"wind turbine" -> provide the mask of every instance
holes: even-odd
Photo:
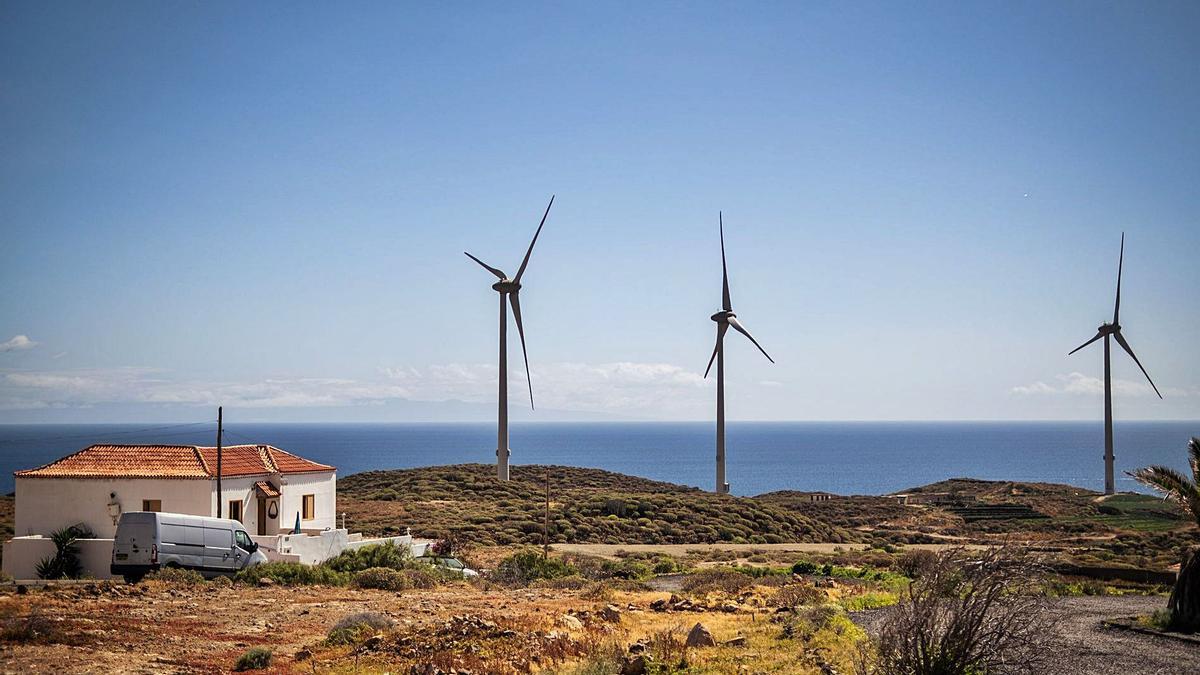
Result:
[[[500,280],[491,286],[500,295],[499,332],[499,380],[497,446],[497,475],[500,480],[506,481],[510,480],[509,467],[507,379],[507,305],[511,303],[514,318],[520,336],[529,387],[531,410],[533,406],[533,397],[519,299],[520,281],[525,271],[535,244],[544,224],[554,200],[553,194],[546,210],[515,277],[511,279],[502,271],[485,263],[468,252],[463,253],[494,275]]]
[[[710,317],[717,325],[717,334],[715,347],[705,372],[705,379],[711,371],[714,359],[717,364],[717,385],[716,470],[716,492],[720,494],[729,494],[730,487],[726,480],[725,453],[724,361],[724,336],[730,326],[747,337],[764,355],[773,364],[773,360],[749,332],[738,320],[732,310],[725,256],[723,233],[723,216],[719,211],[719,220],[722,261],[722,309]]]
[[[1122,232],[1115,305],[1112,323],[1104,323],[1098,328],[1095,336],[1069,353],[1071,355],[1098,340],[1104,338],[1104,397],[1105,425],[1105,495],[1115,494],[1112,411],[1110,352],[1110,337],[1114,339],[1129,355],[1139,367],[1161,400],[1162,396],[1128,343],[1122,335],[1119,321],[1121,276],[1123,264],[1123,251],[1124,235]]]

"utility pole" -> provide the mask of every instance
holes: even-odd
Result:
[[[219,406],[218,411],[217,444],[217,518],[222,518],[222,503],[223,499],[222,490],[222,453],[223,407]]]
[[[544,518],[543,541],[543,555],[544,559],[548,559],[549,543],[549,539],[548,535],[549,531],[550,499],[550,468],[547,466],[545,477],[545,505]]]

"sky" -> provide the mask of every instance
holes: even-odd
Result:
[[[720,305],[719,211],[723,212],[734,310],[777,363],[732,332],[727,340],[727,407],[734,420],[950,420],[1101,419],[1102,348],[1066,355],[1111,317],[1121,232],[1126,238],[1121,320],[1125,335],[1165,396],[1158,400],[1130,358],[1114,353],[1116,419],[1200,419],[1200,123],[1200,6],[1186,2],[826,3],[4,3],[0,15],[0,422],[126,422],[207,420],[219,404],[237,421],[479,421],[495,415],[497,302],[490,275],[461,254],[465,250],[513,274],[552,193],[556,200],[526,273],[521,297],[537,411],[529,411],[515,328],[509,328],[512,405],[517,420],[711,420],[715,382],[704,377]]]

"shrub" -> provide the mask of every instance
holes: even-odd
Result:
[[[76,579],[81,577],[83,572],[82,563],[79,558],[78,540],[95,538],[95,534],[86,525],[78,524],[52,532],[50,537],[56,548],[55,554],[42,559],[35,564],[36,572],[41,579],[61,579],[65,578]]]
[[[270,667],[272,660],[272,650],[260,647],[256,647],[250,649],[242,654],[236,661],[235,671],[262,670]]]
[[[743,591],[754,583],[752,578],[729,567],[722,568],[706,568],[688,576],[681,582],[681,590],[695,594],[702,594],[717,591],[733,594]]]
[[[145,580],[150,581],[157,581],[173,585],[178,585],[191,586],[204,583],[205,579],[198,571],[175,567],[165,567],[145,575]]]
[[[276,583],[289,586],[314,585],[342,586],[349,582],[349,575],[337,571],[325,566],[313,566],[290,562],[270,562],[243,569],[236,574],[234,581],[238,583],[257,584],[260,579],[268,578]]]
[[[213,588],[228,588],[233,586],[233,580],[228,576],[222,575],[213,579],[210,583]]]
[[[409,587],[405,576],[401,571],[387,567],[373,567],[354,573],[353,582],[356,587],[367,589],[375,589],[391,591],[402,591]]]
[[[905,552],[898,560],[896,566],[897,570],[903,575],[912,579],[917,579],[923,574],[925,570],[936,564],[938,559],[936,554],[932,551],[923,549],[918,549]]]
[[[387,630],[394,626],[394,621],[385,615],[375,612],[362,612],[346,616],[338,621],[330,630],[327,636],[327,643],[333,645],[353,644],[359,641],[365,633]]]
[[[940,675],[948,673],[1015,672],[1045,672],[1043,660],[1049,657],[1044,643],[1051,632],[1042,596],[1024,593],[1042,577],[1042,568],[1024,554],[1007,547],[992,548],[977,558],[961,550],[942,553],[907,590],[901,603],[888,612],[880,624],[876,659],[870,670],[881,675]]]
[[[811,640],[817,632],[830,626],[836,617],[842,614],[843,610],[839,606],[830,604],[823,604],[804,608],[790,615],[784,622],[782,630],[782,637],[786,639],[799,638],[807,642]]]
[[[578,572],[572,565],[560,559],[545,557],[538,551],[534,549],[526,549],[511,555],[500,562],[493,576],[497,580],[505,583],[526,584],[539,579],[552,579],[573,575]]]
[[[321,565],[338,572],[347,573],[354,573],[373,568],[380,568],[403,569],[413,564],[409,549],[398,547],[390,540],[383,544],[366,546],[343,551],[337,556],[326,561]]]
[[[792,569],[792,573],[796,574],[809,575],[817,574],[820,569],[820,566],[814,562],[806,560],[800,560],[793,564]]]
[[[790,584],[780,588],[774,593],[769,602],[770,606],[790,608],[805,605],[810,605],[822,602],[826,599],[826,594],[822,591],[809,584]]]

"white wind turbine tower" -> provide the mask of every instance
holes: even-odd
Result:
[[[723,342],[725,334],[730,326],[747,337],[764,355],[773,364],[773,360],[739,321],[732,310],[725,256],[723,233],[723,216],[719,211],[719,221],[721,245],[723,282],[722,291],[722,310],[709,317],[717,324],[717,336],[714,351],[705,372],[706,379],[715,359],[717,364],[716,481],[716,492],[720,494],[728,494],[731,488],[726,480],[724,383],[724,351]]]
[[[1104,401],[1105,423],[1105,494],[1110,495],[1115,493],[1114,471],[1114,447],[1113,438],[1110,354],[1110,337],[1114,339],[1129,355],[1139,367],[1160,399],[1163,397],[1121,333],[1121,326],[1119,322],[1121,278],[1123,263],[1123,248],[1124,236],[1122,232],[1114,313],[1112,323],[1104,323],[1098,327],[1096,336],[1068,353],[1071,355],[1098,340],[1104,338]]]
[[[534,246],[544,224],[554,200],[552,196],[541,221],[515,277],[511,279],[502,271],[487,264],[469,253],[464,253],[499,279],[492,287],[500,295],[499,342],[499,380],[498,399],[497,458],[497,475],[500,480],[509,481],[509,456],[507,364],[507,308],[510,303],[521,342],[529,387],[531,410],[533,406],[533,397],[519,301],[520,282],[528,263]]]

